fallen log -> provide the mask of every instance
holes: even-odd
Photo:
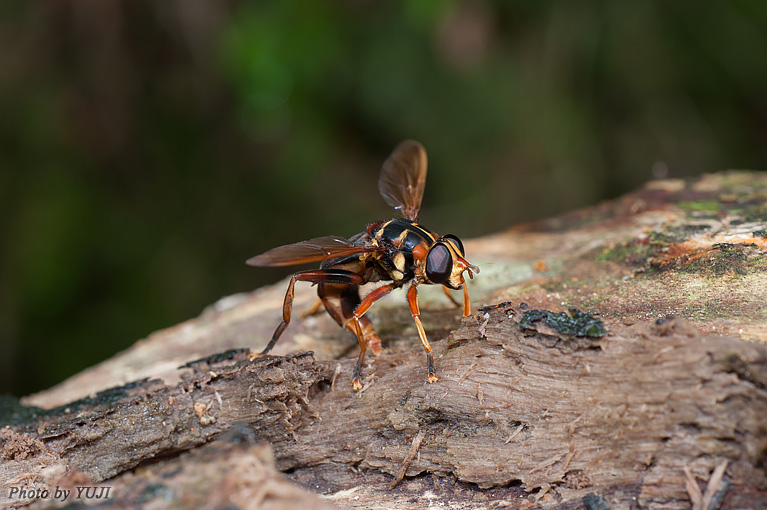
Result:
[[[680,318],[616,329],[598,340],[521,328],[521,309],[503,305],[466,320],[464,325],[434,347],[440,381],[426,384],[422,358],[416,349],[387,353],[367,366],[364,390],[354,393],[348,382],[354,360],[316,362],[310,353],[251,360],[243,350],[183,367],[183,381],[173,387],[151,380],[108,391],[13,428],[16,434],[36,438],[28,458],[45,455],[98,483],[156,457],[164,457],[208,443],[234,427],[247,429],[253,443],[266,442],[273,448],[277,467],[284,471],[314,471],[314,481],[323,480],[322,492],[335,492],[358,486],[363,479],[355,469],[397,475],[407,461],[406,477],[430,473],[487,488],[520,484],[525,489],[564,503],[597,492],[612,506],[637,501],[643,506],[687,501],[685,469],[704,480],[722,460],[728,463],[729,492],[767,488],[765,425],[767,399],[767,348],[734,339],[704,335]],[[386,493],[378,476],[363,490]],[[6,443],[5,464],[21,455]],[[409,455],[412,440],[421,435],[417,455]]]
[[[404,302],[385,300],[373,312],[386,349],[363,368],[363,390],[353,393],[350,381],[355,358],[346,354],[353,342],[325,316],[292,323],[277,349],[288,355],[250,359],[250,349],[225,350],[253,339],[263,343],[274,327],[284,287],[274,287],[228,300],[199,318],[138,343],[133,349],[49,391],[5,406],[0,467],[1,504],[9,506],[70,504],[39,493],[54,488],[110,487],[110,500],[80,502],[118,508],[197,497],[196,502],[217,501],[225,494],[273,505],[302,498],[302,506],[357,508],[409,506],[418,501],[468,507],[652,508],[762,508],[767,496],[767,357],[764,305],[767,274],[757,204],[767,193],[765,178],[755,174],[725,174],[685,184],[657,184],[591,212],[469,243],[466,251],[486,260],[471,294],[484,305],[463,321],[437,297],[425,292],[422,317],[433,346],[439,382],[427,384],[423,354]],[[717,219],[703,217],[691,204],[702,197],[729,197]],[[313,299],[309,289],[297,289],[296,307],[307,306]],[[223,478],[211,475],[217,466],[238,482],[222,489]],[[271,464],[307,490],[324,495],[324,501],[289,484]],[[237,478],[228,466],[233,463],[254,476]],[[584,328],[562,327],[570,319],[585,319]],[[34,497],[18,498],[21,488]]]

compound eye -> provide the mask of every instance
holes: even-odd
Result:
[[[465,253],[463,245],[460,239],[456,236],[452,234],[448,234],[444,236],[443,235],[443,239],[449,240],[453,242],[453,243],[457,248],[462,257],[465,256]]]
[[[447,246],[438,241],[430,250],[426,259],[426,276],[432,283],[439,284],[443,283],[448,280],[452,272],[453,264],[452,256]]]

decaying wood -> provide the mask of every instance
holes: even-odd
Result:
[[[702,336],[683,319],[617,329],[602,339],[590,340],[543,334],[518,327],[519,310],[509,307],[487,311],[489,316],[470,319],[447,339],[433,344],[441,381],[432,385],[423,382],[423,361],[415,350],[387,355],[369,365],[365,390],[355,394],[347,385],[330,390],[336,362],[316,362],[309,353],[248,362],[244,353],[197,364],[185,371],[184,381],[172,387],[151,380],[79,403],[14,430],[37,438],[60,463],[98,483],[134,467],[145,460],[203,445],[234,426],[246,426],[255,440],[271,443],[279,470],[331,467],[333,482],[325,481],[324,491],[347,490],[361,482],[351,468],[380,471],[396,477],[404,461],[409,463],[407,477],[427,472],[486,487],[521,483],[526,490],[544,490],[555,500],[568,501],[608,488],[607,503],[623,505],[634,499],[644,506],[671,501],[686,501],[685,468],[703,480],[723,459],[729,462],[730,491],[767,489],[764,461],[767,406],[767,348],[724,337]],[[423,435],[417,456],[409,460],[411,440]],[[341,360],[341,377],[350,375],[354,360]],[[479,336],[479,324],[484,324],[484,336]],[[621,486],[619,496],[609,490]]]
[[[403,302],[389,299],[375,309],[374,318],[387,348],[364,368],[363,391],[352,393],[350,379],[355,359],[344,350],[353,343],[324,316],[293,323],[277,347],[290,355],[249,360],[249,350],[220,351],[270,336],[285,287],[266,288],[135,345],[132,350],[48,392],[23,401],[49,410],[25,408],[2,433],[1,487],[81,486],[101,482],[116,494],[99,505],[117,507],[173,501],[190,492],[197,502],[219,502],[227,493],[251,502],[303,501],[302,506],[337,504],[340,508],[411,507],[413,502],[449,504],[457,508],[709,508],[762,508],[767,494],[767,359],[765,299],[767,284],[764,243],[757,219],[767,215],[767,179],[755,174],[725,174],[689,183],[658,184],[592,212],[466,244],[467,252],[486,262],[471,291],[476,304],[491,305],[459,323],[456,311],[425,292],[422,316],[432,343],[439,382],[426,384],[424,357]],[[572,307],[600,314],[610,332],[601,338],[575,337],[539,324],[532,329],[519,326],[527,305],[558,311]],[[712,220],[686,204],[722,195],[734,205]],[[276,466],[305,488],[326,495],[325,501],[290,486],[270,465],[268,443]],[[312,305],[311,289],[297,289],[297,309]],[[2,504],[20,505],[4,491]],[[222,352],[176,369],[193,358]],[[226,470],[218,477],[205,465]]]

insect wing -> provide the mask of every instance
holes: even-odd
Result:
[[[367,252],[382,251],[381,247],[356,243],[339,236],[326,236],[312,239],[288,245],[277,247],[262,254],[248,259],[246,263],[253,266],[285,266],[320,261],[331,258],[340,257]]]
[[[427,157],[425,149],[419,142],[412,140],[405,140],[398,145],[384,163],[378,183],[379,191],[388,204],[401,213],[404,218],[413,221],[417,219],[424,191],[427,171]]]

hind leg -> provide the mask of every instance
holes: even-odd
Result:
[[[292,306],[294,295],[294,286],[297,281],[306,281],[314,283],[319,283],[322,288],[322,284],[342,284],[345,286],[355,286],[365,282],[359,275],[342,270],[338,270],[319,269],[317,270],[309,270],[296,273],[291,277],[285,297],[283,305],[283,319],[274,332],[272,338],[261,354],[264,355],[270,352],[290,322],[292,311]]]

